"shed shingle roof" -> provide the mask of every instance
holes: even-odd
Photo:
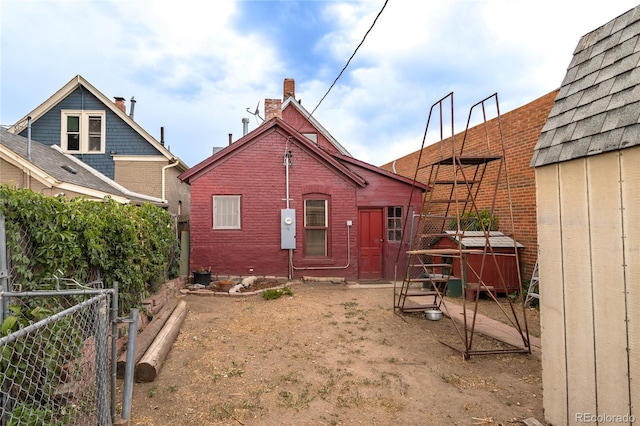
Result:
[[[531,166],[537,167],[632,146],[640,144],[640,48],[640,5],[584,36],[580,39],[552,109],[534,151]]]
[[[513,240],[513,239],[498,231],[489,231],[488,236],[486,235],[484,231],[464,231],[461,242],[465,248],[474,248],[487,246],[487,239],[491,247],[496,248],[507,248],[512,247],[525,248],[522,244]],[[451,234],[451,239],[457,242],[459,237],[454,234],[458,231],[444,231],[448,234]]]

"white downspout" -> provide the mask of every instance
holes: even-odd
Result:
[[[162,167],[162,176],[161,180],[162,190],[161,198],[163,203],[168,203],[167,199],[166,198],[166,170],[173,167],[177,166],[179,164],[179,160],[175,158],[175,162]]]

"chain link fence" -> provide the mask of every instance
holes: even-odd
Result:
[[[70,307],[0,338],[0,368],[3,372],[0,383],[2,394],[0,417],[2,425],[111,425],[108,335],[110,294],[106,292],[89,298]],[[37,300],[36,309],[48,310],[47,305],[60,305],[60,299],[77,298],[82,296],[59,295],[47,297],[34,297],[18,293],[3,295],[15,299],[18,295],[27,300],[24,307]],[[10,308],[14,314],[23,306],[11,304]],[[20,317],[9,315],[8,319],[18,321]]]
[[[101,288],[101,283],[94,283],[90,286],[80,285],[74,281],[52,277],[53,281],[34,288],[23,289],[20,283],[26,281],[28,273],[14,266],[15,256],[34,256],[33,250],[27,241],[8,252],[4,219],[0,216],[0,323],[2,327],[0,335],[0,426],[39,425],[111,425],[115,415],[115,376],[112,363],[117,309],[117,290]]]

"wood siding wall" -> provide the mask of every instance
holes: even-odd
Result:
[[[546,420],[553,424],[583,424],[579,416],[585,413],[604,416],[640,415],[640,286],[640,146],[627,149],[536,168],[537,219],[540,256],[540,275],[543,383]]]

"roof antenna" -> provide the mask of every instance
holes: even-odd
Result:
[[[249,113],[255,116],[256,118],[257,123],[259,124],[258,118],[263,121],[264,121],[262,117],[259,114],[259,103],[260,103],[259,101],[256,107],[255,112],[252,112],[247,106],[246,111]]]

